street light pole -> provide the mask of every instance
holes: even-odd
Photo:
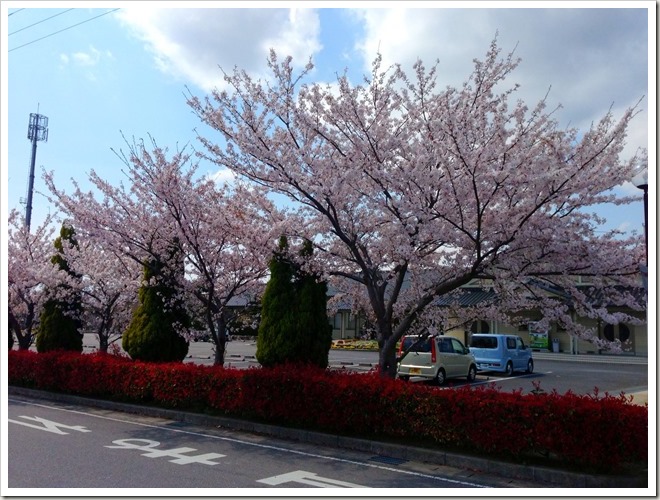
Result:
[[[646,334],[648,340],[648,168],[644,167],[630,180],[635,186],[643,191],[644,215],[645,250],[645,260],[644,265],[639,265],[643,283],[644,289],[646,293],[646,301],[647,303],[645,308]]]
[[[645,168],[633,177],[632,181],[637,188],[643,190],[644,216],[645,249],[646,260],[646,264],[648,267],[648,170],[649,169]]]

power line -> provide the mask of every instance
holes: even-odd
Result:
[[[22,28],[8,34],[8,36],[10,36],[14,34],[34,26],[53,18],[66,13],[75,9],[71,8],[64,11],[60,12],[42,20]]]
[[[25,10],[25,8],[22,8],[18,9],[8,14],[8,16],[11,16],[23,10]]]
[[[39,38],[26,43],[17,47],[8,50],[9,53],[13,51],[42,40],[62,32],[83,24],[98,18],[114,12],[121,9],[116,7],[115,9],[108,11],[104,13],[75,24],[62,29]]]

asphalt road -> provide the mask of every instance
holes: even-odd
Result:
[[[444,488],[527,487],[524,483],[452,468],[403,460],[393,460],[364,453],[323,447],[216,428],[200,427],[180,422],[82,406],[31,399],[25,396],[10,395],[8,402],[8,488],[47,488],[47,490],[20,490],[21,494],[28,492],[32,495],[57,494],[53,488],[82,488],[107,489],[106,494],[115,495],[118,488],[151,488],[156,493],[174,488],[195,489],[188,494],[201,494],[208,488],[215,495],[230,494],[219,490],[234,488],[247,488],[264,493],[263,488],[385,488],[389,489]]]

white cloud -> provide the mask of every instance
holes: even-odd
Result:
[[[355,44],[363,59],[363,71],[368,72],[377,52],[382,53],[384,66],[397,62],[411,75],[413,62],[419,58],[429,67],[439,58],[438,83],[440,89],[447,85],[460,86],[473,70],[473,58],[483,59],[492,39],[498,33],[498,44],[504,55],[515,48],[515,54],[523,59],[520,65],[508,79],[509,84],[522,84],[517,96],[532,105],[541,100],[551,87],[548,102],[550,110],[560,103],[563,107],[556,116],[562,126],[574,126],[583,130],[603,116],[611,106],[620,110],[633,105],[643,96],[648,96],[648,60],[646,11],[642,9],[510,8],[418,8],[400,9],[357,9],[353,12],[361,21],[365,31]],[[629,138],[634,147],[647,147],[647,114],[642,114],[634,120]],[[648,99],[640,107],[648,108]]]
[[[300,64],[304,64],[308,58],[321,49],[319,38],[320,26],[316,11],[309,9],[244,8],[158,9],[149,7],[137,8],[128,6],[120,11],[119,18],[146,46],[153,55],[157,67],[165,73],[173,75],[197,86],[207,92],[223,85],[223,75],[219,67],[230,73],[236,65],[254,75],[263,74],[270,48],[274,48],[280,57],[290,55]]]
[[[515,96],[534,106],[549,90],[548,109],[563,105],[555,115],[561,127],[571,126],[586,130],[612,107],[617,118],[643,96],[648,96],[648,22],[646,9],[605,8],[543,8],[486,8],[482,2],[473,8],[446,8],[436,3],[416,3],[410,8],[403,2],[396,8],[371,8],[371,4],[355,3],[359,8],[344,9],[352,19],[350,36],[356,40],[354,62],[350,70],[359,74],[371,72],[371,63],[378,52],[382,53],[384,67],[397,62],[412,76],[412,64],[420,57],[428,68],[439,58],[438,87],[460,86],[473,70],[473,58],[483,59],[496,32],[503,56],[515,48],[515,55],[522,58],[520,66],[507,80],[507,85],[520,84],[521,88]],[[117,14],[119,18],[147,47],[159,69],[207,92],[224,84],[222,71],[231,72],[236,66],[256,77],[266,77],[266,60],[271,47],[281,56],[292,55],[297,67],[301,68],[310,56],[324,55],[320,34],[332,38],[334,32],[348,34],[339,27],[321,24],[320,11],[306,8],[229,8],[216,6],[205,8],[153,8],[145,3],[134,7],[128,5]],[[647,98],[640,105],[643,111],[630,125],[627,146],[622,156],[629,157],[640,147],[648,147],[649,131],[653,117],[646,111],[652,103]]]
[[[208,175],[209,179],[218,185],[222,185],[234,182],[236,176],[233,171],[228,169],[224,168],[213,173]]]
[[[87,53],[83,53],[79,52],[72,55],[73,60],[78,64],[82,66],[93,66],[98,63],[98,59],[93,58],[93,56]]]
[[[96,66],[99,62],[101,58],[101,52],[91,45],[88,52],[77,52],[72,54],[71,57],[74,62],[81,66]]]
[[[114,60],[114,56],[109,50],[101,51],[90,45],[87,51],[80,51],[69,54],[62,53],[59,57],[62,64],[59,68],[70,67],[74,67],[82,70],[85,78],[91,82],[98,82],[100,77],[97,73],[101,65],[103,59]]]

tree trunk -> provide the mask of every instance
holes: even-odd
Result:
[[[219,366],[223,366],[224,364],[225,353],[226,349],[225,340],[221,339],[221,340],[216,342],[215,351],[214,361],[214,365]]]
[[[11,311],[10,309],[8,312],[8,325],[9,335],[12,339],[10,343],[10,348],[13,347],[13,337],[14,333],[15,333],[19,341],[20,346],[21,330],[20,325]]]
[[[224,313],[219,316],[216,326],[217,326],[215,334],[213,337],[215,344],[215,348],[214,365],[219,366],[224,366],[224,361],[226,349],[226,343],[227,329]]]
[[[32,342],[30,340],[30,335],[21,335],[23,336],[19,337],[18,336],[19,350],[29,350],[30,346]]]
[[[379,350],[379,373],[382,377],[387,378],[395,378],[397,366],[396,365],[396,352],[394,348],[389,348],[389,342]]]
[[[393,334],[391,324],[387,320],[383,319],[377,322],[377,335],[379,350],[379,373],[382,377],[395,379],[396,373],[396,341],[393,341]]]
[[[98,334],[99,342],[99,351],[105,353],[107,353],[108,349],[108,336],[104,334],[100,333]]]
[[[20,324],[11,311],[9,311],[9,321],[12,322],[13,317],[13,328],[16,335],[19,346],[19,350],[28,350],[32,343],[32,324],[34,317],[34,306],[30,303],[28,306],[28,313],[27,315],[25,329],[21,328]]]
[[[109,339],[110,331],[113,326],[114,321],[113,316],[113,308],[120,295],[118,292],[105,308],[103,319],[97,333],[99,341],[99,352],[107,353],[109,346]]]

